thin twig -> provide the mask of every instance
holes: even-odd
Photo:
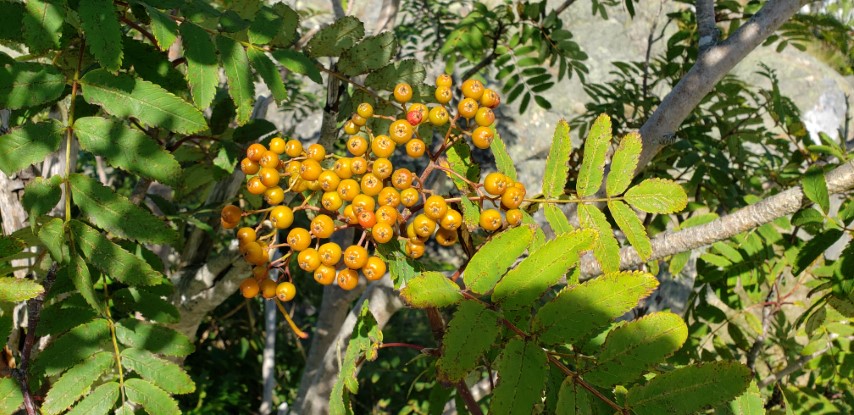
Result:
[[[598,390],[579,377],[579,375],[568,368],[558,359],[550,354],[548,354],[548,360],[553,364],[567,376],[573,379],[574,382],[585,389],[621,414],[628,415],[629,411],[605,396]]]
[[[29,388],[28,379],[28,372],[32,351],[37,339],[36,331],[40,318],[40,313],[46,296],[55,280],[57,264],[53,263],[42,283],[44,291],[34,298],[27,301],[27,306],[28,320],[27,331],[21,356],[21,362],[20,367],[12,371],[14,376],[19,383],[24,400],[24,406],[28,415],[34,415],[39,414]],[[27,277],[32,279],[32,274]]]

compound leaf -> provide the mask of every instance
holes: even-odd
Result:
[[[172,356],[186,356],[193,352],[194,346],[186,336],[176,331],[161,325],[152,324],[133,319],[124,319],[116,324],[116,336],[119,342],[129,347],[133,347],[147,350],[154,353]]]
[[[274,99],[279,103],[287,99],[287,91],[283,81],[275,64],[262,50],[254,48],[248,48],[247,51],[248,58],[256,72],[260,75],[264,82],[269,88]]]
[[[98,299],[93,287],[93,283],[88,266],[80,256],[73,255],[69,261],[59,272],[66,274],[69,279],[73,282],[74,286],[80,294],[95,311],[101,311],[101,304]]]
[[[364,36],[365,32],[364,24],[356,18],[351,16],[347,16],[339,19],[332,24],[322,29],[310,39],[306,46],[310,56],[314,57],[329,56],[333,57],[338,56],[346,50],[351,48],[360,39]]]
[[[43,224],[37,235],[40,241],[47,249],[53,259],[59,263],[64,263],[68,255],[68,249],[69,245],[65,236],[65,225],[63,220],[59,218],[52,218]]]
[[[506,271],[529,246],[533,237],[533,229],[527,225],[506,230],[494,236],[477,250],[466,267],[463,277],[468,289],[477,294],[485,294],[491,290]]]
[[[29,0],[25,2],[26,12],[23,17],[23,30],[25,42],[31,52],[40,52],[60,47],[60,41],[62,34],[62,27],[65,20],[66,2],[61,0]],[[4,3],[4,10],[7,6]]]
[[[203,110],[209,107],[215,96],[217,87],[219,83],[219,65],[216,53],[216,48],[208,32],[191,22],[184,22],[180,28],[187,66],[186,76],[195,106]]]
[[[110,352],[102,351],[91,356],[82,362],[72,367],[55,382],[51,385],[41,409],[48,415],[58,414],[70,406],[89,390],[92,384],[96,381],[108,370],[112,367],[115,362],[114,356]]]
[[[563,195],[568,173],[568,164],[572,146],[569,133],[570,129],[568,122],[562,118],[555,129],[549,154],[546,161],[542,190],[544,197],[548,199],[558,197]]]
[[[177,133],[190,134],[204,130],[208,128],[203,114],[190,104],[154,83],[124,74],[114,75],[103,69],[88,72],[80,81],[83,88],[83,95],[87,102],[99,105],[108,113],[119,118],[135,118],[148,125],[167,129]]]
[[[584,379],[598,386],[607,387],[636,380],[649,367],[660,362],[680,349],[688,337],[688,327],[678,315],[667,312],[657,312],[629,322],[616,328],[609,333],[601,349],[597,354],[595,366],[584,375]]]
[[[164,282],[164,276],[155,270],[144,260],[130,253],[108,239],[100,232],[80,221],[73,220],[69,223],[73,241],[77,249],[81,252],[88,262],[111,277],[130,285],[155,285]]]
[[[407,303],[416,308],[443,307],[452,305],[458,303],[463,297],[458,286],[443,274],[438,272],[423,272],[408,281],[407,285],[401,290],[400,295]]]
[[[178,32],[178,26],[176,22],[167,15],[153,7],[144,4],[144,6],[151,20],[150,26],[152,34],[157,42],[157,45],[162,52],[168,50],[177,38]],[[186,43],[184,43],[185,53],[185,57],[187,57]],[[185,21],[184,24],[193,24]],[[182,40],[186,42],[186,37]]]
[[[170,414],[180,415],[181,413],[177,403],[171,396],[161,389],[144,380],[135,378],[125,380],[125,390],[129,400],[142,406],[149,414],[166,415],[172,415]]]
[[[148,381],[167,392],[174,394],[184,394],[193,392],[195,389],[195,384],[186,372],[179,366],[171,362],[161,358],[145,350],[134,348],[126,348],[121,353],[121,360],[124,367],[137,373],[144,379]]]
[[[338,67],[345,75],[354,76],[366,73],[383,67],[394,57],[397,50],[397,42],[393,32],[384,32],[377,35],[366,37],[354,46],[343,51],[339,60]]]
[[[595,242],[593,249],[594,255],[601,266],[603,272],[608,273],[618,271],[620,266],[620,249],[619,244],[613,234],[613,231],[603,212],[593,205],[578,204],[578,216],[581,227],[592,229],[598,232],[598,237]]]
[[[370,72],[365,79],[365,86],[380,90],[392,90],[397,83],[404,82],[414,85],[422,83],[426,77],[426,69],[423,64],[414,59],[405,59],[398,62],[392,62],[375,71]]]
[[[499,315],[476,301],[463,301],[451,319],[447,330],[442,341],[441,354],[436,363],[438,372],[437,376],[444,381],[453,383],[464,379],[478,364],[479,359],[491,348],[499,333]]]
[[[66,78],[56,66],[30,62],[15,62],[7,65],[0,66],[0,108],[17,109],[37,106],[54,100],[60,97],[66,86]],[[4,3],[3,8],[7,7],[10,3]]]
[[[639,415],[653,414],[657,415],[666,414],[677,415],[694,413],[706,407],[713,406],[731,400],[745,391],[753,377],[749,369],[740,363],[729,361],[717,361],[683,367],[668,373],[657,376],[645,384],[629,388],[625,405]]]
[[[496,366],[499,377],[490,406],[490,414],[516,414],[531,413],[535,405],[541,402],[541,397],[543,393],[548,372],[548,361],[544,350],[535,342],[527,342],[517,338],[512,338],[508,343],[498,359]]]
[[[273,56],[279,63],[292,72],[307,76],[316,83],[321,84],[323,82],[321,74],[313,61],[301,52],[287,49],[278,49],[271,52]]]
[[[66,415],[104,415],[108,414],[115,404],[119,396],[119,384],[116,382],[111,382],[100,385],[95,389],[82,400],[71,410]]]
[[[667,214],[683,210],[687,205],[687,195],[682,187],[677,183],[671,180],[654,178],[645,180],[639,184],[629,189],[625,194],[625,200],[636,209],[646,212],[651,213]]]
[[[46,179],[42,177],[37,177],[26,185],[24,195],[22,198],[22,204],[31,219],[47,214],[55,207],[60,200],[62,195],[62,191],[60,187],[62,180],[61,176],[56,175]]]
[[[249,121],[253,107],[254,97],[254,83],[247,56],[245,49],[236,41],[230,38],[223,36],[217,36],[216,43],[228,82],[228,91],[236,107],[237,113],[236,120],[239,125],[242,125]]]
[[[389,272],[396,290],[420,273],[423,269],[421,263],[405,255],[401,246],[401,242],[396,239],[386,243],[377,245],[377,251],[388,265]]]
[[[348,344],[338,377],[331,392],[329,403],[329,411],[330,415],[353,414],[349,401],[349,394],[356,394],[358,390],[358,382],[356,378],[357,360],[364,356],[368,361],[376,360],[378,348],[382,342],[382,333],[379,328],[376,319],[370,311],[369,303],[366,299],[362,304],[357,322]]]
[[[505,144],[497,132],[493,127],[493,139],[490,145],[490,149],[494,157],[497,170],[513,180],[517,180],[517,174],[515,165],[508,152]]]
[[[27,123],[20,127],[10,130],[7,134],[0,136],[0,169],[9,176],[35,163],[43,161],[47,155],[57,150],[62,139],[65,129],[56,119],[37,123]]]
[[[123,55],[122,44],[122,35],[115,8],[111,0],[80,0],[78,11],[81,23],[86,35],[86,40],[90,50],[102,67],[112,72],[116,72],[121,67]]]
[[[73,328],[53,341],[38,355],[33,364],[33,370],[37,373],[43,373],[48,376],[53,376],[67,369],[74,364],[91,356],[97,352],[105,350],[109,343],[110,335],[110,329],[108,320],[98,318]]]
[[[553,299],[540,308],[532,322],[532,331],[538,335],[539,341],[547,345],[564,344],[574,344],[604,329],[615,319],[635,307],[640,300],[651,294],[658,285],[657,279],[648,273],[636,271],[625,271],[604,275],[587,281],[581,284],[565,288]]]
[[[36,282],[30,279],[11,277],[0,277],[0,302],[15,303],[25,301],[36,297],[44,292],[44,288]]]
[[[180,315],[176,307],[169,302],[163,299],[160,294],[155,293],[142,289],[134,287],[129,287],[118,290],[113,294],[112,299],[118,309],[129,312],[138,312],[148,319],[165,324],[176,323],[180,320]]]
[[[177,234],[162,221],[146,210],[134,204],[123,196],[116,193],[96,180],[88,176],[74,173],[69,176],[73,203],[78,206],[90,222],[120,237],[146,243],[159,244],[171,243],[177,238]]]
[[[582,163],[579,171],[576,190],[577,188],[578,197],[587,197],[593,195],[598,191],[602,184],[604,172],[605,159],[611,139],[611,119],[606,115],[602,113],[594,122],[585,141]]]
[[[155,141],[145,134],[130,128],[123,124],[112,120],[99,117],[84,117],[75,121],[74,130],[83,149],[103,157],[113,166],[160,182],[169,185],[175,185],[181,175],[181,167],[172,154],[162,149]]]
[[[635,249],[642,260],[647,260],[652,254],[652,246],[643,224],[636,214],[628,205],[621,201],[617,200],[608,201],[608,207],[615,221],[626,237],[629,242]]]
[[[491,299],[508,309],[518,309],[530,305],[561,278],[571,268],[577,264],[580,252],[591,248],[596,237],[595,232],[591,230],[579,230],[559,235],[534,251],[515,268],[511,270],[496,284]]]
[[[633,132],[623,137],[619,145],[612,158],[611,168],[606,180],[606,194],[611,197],[616,196],[626,191],[634,176],[634,172],[637,166],[642,148],[642,142],[640,136],[637,132]]]

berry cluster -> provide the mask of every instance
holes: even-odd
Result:
[[[397,238],[404,240],[405,253],[412,258],[423,257],[426,243],[431,236],[443,247],[457,243],[464,216],[453,205],[459,198],[444,197],[424,188],[423,182],[432,171],[442,170],[455,175],[439,158],[452,144],[469,136],[474,147],[488,149],[493,139],[494,108],[500,103],[500,96],[476,80],[467,80],[462,85],[456,115],[452,118],[448,108],[453,96],[451,76],[441,74],[436,81],[435,98],[438,104],[431,107],[421,103],[410,103],[414,89],[404,82],[394,86],[393,97],[404,115],[400,118],[375,113],[372,104],[362,103],[342,128],[349,136],[346,145],[349,156],[330,154],[319,143],[304,147],[299,140],[276,137],[266,146],[257,143],[249,146],[239,168],[248,176],[246,188],[249,193],[262,196],[269,208],[245,212],[231,204],[221,211],[221,226],[227,229],[237,228],[243,216],[262,214],[264,218],[254,227],[242,227],[237,230],[239,249],[245,260],[254,266],[252,275],[240,284],[242,296],[291,301],[297,293],[287,265],[295,258],[299,268],[311,273],[319,284],[335,284],[348,291],[357,286],[360,272],[368,282],[382,278],[387,269],[386,263],[368,250]],[[512,227],[521,224],[522,212],[518,209],[526,194],[524,186],[501,173],[489,173],[482,184],[466,181],[477,196],[463,196],[482,204],[487,200],[504,210],[507,224]],[[396,168],[390,160],[399,146],[412,158],[429,157],[428,165],[420,176],[405,168]],[[448,125],[444,140],[433,152],[419,135],[418,126],[425,122],[437,127]],[[480,226],[491,233],[505,224],[499,209],[485,209],[480,212]],[[356,228],[359,241],[345,248],[329,240],[335,232],[346,228]],[[301,210],[312,211],[313,215],[308,228],[294,227],[294,213]],[[386,134],[375,134],[367,124],[371,118],[391,121]],[[282,269],[280,283],[267,278],[271,268]],[[271,249],[286,248],[284,257],[270,261]],[[297,205],[284,202],[290,193],[303,200]],[[288,233],[283,241],[278,241],[280,230]]]

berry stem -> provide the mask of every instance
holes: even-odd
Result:
[[[379,346],[380,349],[387,348],[399,347],[408,348],[420,351],[423,351],[426,347],[418,345],[407,343],[395,342],[390,343],[384,343]]]
[[[579,375],[568,368],[557,358],[547,351],[547,355],[549,362],[556,366],[563,373],[568,377],[572,378],[573,382],[585,389],[621,414],[626,415],[630,413],[627,409],[622,407],[604,395],[598,390],[582,379],[581,379]]]
[[[308,334],[299,329],[294,322],[287,311],[286,311],[284,307],[278,299],[274,299],[275,303],[287,322],[290,327],[296,336],[301,339],[306,339],[309,337]]]

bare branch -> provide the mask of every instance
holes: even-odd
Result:
[[[695,64],[664,99],[661,104],[640,129],[640,133],[643,139],[643,149],[636,172],[641,171],[645,166],[663,147],[662,139],[666,134],[673,133],[702,100],[729,71],[798,11],[801,6],[800,0],[778,0],[767,2],[753,17],[723,42],[713,46],[700,56]]]
[[[696,16],[698,24],[698,36],[699,34],[698,44],[701,55],[709,48],[714,45],[717,40],[718,32],[716,26],[715,15],[714,0],[696,0]]]
[[[394,26],[399,9],[400,4],[400,0],[383,0],[379,16],[376,23],[374,33],[380,33],[384,31],[391,30]],[[351,2],[351,4],[355,2]]]
[[[334,14],[336,19],[340,19],[344,17],[345,17],[345,12],[343,8],[340,0],[330,0]]]
[[[688,251],[720,241],[724,240],[784,216],[795,213],[807,202],[801,187],[796,186],[709,223],[676,232],[667,232],[652,239],[653,256],[648,260],[659,259],[682,252]],[[854,188],[854,159],[838,167],[825,175],[829,194],[840,193]],[[640,258],[634,248],[626,247],[621,250],[621,269],[633,268],[646,262]],[[601,274],[601,269],[593,256],[588,254],[583,257],[581,262],[582,274],[588,278]]]
[[[556,14],[560,14],[575,2],[577,0],[566,0],[565,2],[560,5],[556,8],[555,9]]]

